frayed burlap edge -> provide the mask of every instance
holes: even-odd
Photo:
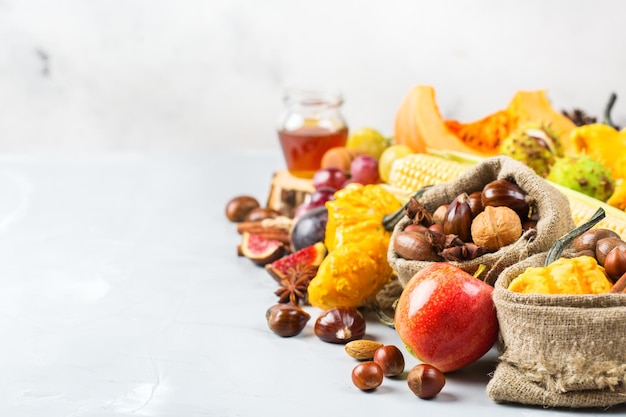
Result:
[[[493,296],[500,326],[499,349],[501,355],[495,371],[486,388],[487,394],[493,401],[501,403],[516,403],[549,407],[583,408],[588,407],[610,407],[626,403],[626,297],[620,294],[570,295],[522,294],[508,291],[508,284],[529,266],[543,266],[546,256],[544,252],[505,269],[495,283]]]

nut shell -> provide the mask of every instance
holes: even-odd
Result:
[[[530,207],[526,200],[527,194],[523,189],[513,182],[505,179],[498,179],[486,184],[482,190],[481,199],[483,207],[492,206],[496,207],[503,206],[510,208],[518,214],[520,218],[525,219],[529,215]]]
[[[572,242],[572,247],[578,252],[590,250],[595,252],[597,242],[601,239],[610,237],[619,238],[621,237],[615,232],[609,229],[599,228],[593,228],[577,236]]]
[[[492,207],[494,206],[486,206],[483,212],[476,216],[472,222],[471,229],[472,239],[476,245],[487,247],[490,252],[494,252],[505,246],[515,242],[522,235],[522,226],[520,218],[516,212],[509,208],[504,206]]]
[[[606,273],[613,282],[617,281],[626,271],[626,249],[621,247],[617,246],[610,251],[607,255],[604,261],[604,267]]]
[[[602,266],[604,266],[607,255],[616,247],[619,247],[626,250],[626,243],[620,238],[610,237],[598,239],[595,252],[598,263]]]
[[[418,397],[422,399],[429,399],[434,398],[443,388],[446,382],[445,375],[440,370],[433,366],[428,364],[418,364],[410,370],[407,376],[407,383],[412,392]]]
[[[233,197],[227,204],[225,210],[226,217],[232,222],[242,222],[251,211],[256,208],[261,207],[258,201],[253,197],[245,195]]]
[[[400,375],[404,371],[405,365],[404,357],[400,349],[393,345],[386,345],[376,350],[373,357],[373,361],[377,363],[383,369],[384,376],[388,377],[392,377]]]
[[[331,308],[323,312],[317,319],[315,323],[314,330],[315,334],[322,340],[330,343],[345,344],[353,340],[360,339],[365,335],[366,323],[364,318],[357,308],[345,306]]]
[[[355,366],[352,371],[351,376],[353,383],[356,387],[364,391],[373,390],[382,384],[384,376],[382,368],[376,363],[372,361],[364,362]]]
[[[359,339],[351,341],[346,344],[344,349],[348,355],[358,360],[369,360],[373,359],[375,351],[379,348],[384,346],[384,344],[376,341],[363,339]]]
[[[299,307],[291,304],[277,304],[270,307],[266,312],[266,318],[269,328],[276,334],[282,337],[290,337],[298,335],[303,330],[310,318],[310,315],[305,311]]]

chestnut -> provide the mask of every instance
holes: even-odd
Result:
[[[275,218],[281,215],[279,212],[270,208],[264,207],[256,207],[249,211],[249,213],[245,216],[244,221],[251,222],[264,220],[270,218]]]
[[[399,348],[393,345],[386,345],[379,348],[374,352],[373,361],[377,363],[382,368],[384,376],[388,377],[392,377],[400,375],[404,371],[405,363],[404,357]]]
[[[575,238],[572,242],[572,247],[578,252],[582,252],[588,250],[595,251],[597,242],[601,239],[610,237],[619,238],[621,237],[615,232],[609,229],[601,228],[593,228],[583,233]]]
[[[444,374],[437,368],[428,364],[418,364],[409,371],[407,378],[407,382],[410,389],[416,396],[422,399],[430,399],[435,397],[444,387],[446,380]]]
[[[427,236],[425,233],[400,231],[395,236],[393,240],[393,247],[395,252],[401,257],[408,260],[431,261],[437,261],[441,260],[433,243]]]
[[[613,282],[617,281],[626,271],[626,248],[616,246],[607,254],[605,258],[604,263],[605,272]]]
[[[526,219],[530,211],[530,207],[526,199],[527,194],[523,189],[513,182],[505,179],[499,179],[490,182],[484,186],[481,195],[481,200],[483,207],[492,206],[505,206],[510,208],[516,212],[521,219]]]
[[[621,247],[622,249],[626,249],[626,243],[621,238],[611,237],[606,238],[602,238],[597,241],[595,251],[597,260],[600,265],[604,267],[606,255],[616,247]]]
[[[276,334],[282,337],[290,337],[298,335],[303,330],[310,318],[310,315],[305,311],[299,307],[292,304],[276,304],[268,309],[266,312],[266,318],[269,328]]]
[[[448,204],[443,204],[438,207],[437,207],[433,213],[432,217],[435,224],[443,224],[444,218],[445,218],[445,214],[448,208]]]
[[[482,191],[477,191],[470,193],[468,197],[469,197],[468,201],[472,214],[473,218],[474,217],[480,213],[484,208],[482,202]]]
[[[471,236],[470,229],[473,217],[469,203],[469,197],[466,193],[462,193],[455,198],[448,206],[447,210],[444,216],[443,226],[443,230],[446,235],[452,234],[455,235],[464,242],[471,242]]]
[[[352,381],[355,386],[361,390],[366,391],[373,390],[382,384],[384,375],[383,370],[375,361],[368,361],[359,364],[354,367],[351,374]]]
[[[357,308],[348,306],[337,306],[323,312],[317,319],[314,326],[314,333],[322,340],[330,343],[345,344],[353,340],[362,338],[365,334],[366,324],[364,317]]]
[[[225,210],[227,218],[232,222],[242,222],[250,212],[252,210],[256,208],[260,207],[258,200],[250,196],[243,195],[232,198],[227,204]]]

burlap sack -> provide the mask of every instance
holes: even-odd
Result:
[[[487,393],[493,401],[552,407],[608,407],[626,402],[626,294],[571,295],[520,294],[506,290],[511,281],[529,266],[543,266],[547,254],[541,253],[505,269],[495,283],[493,297],[500,327],[499,347],[501,355],[493,376],[487,386]]]
[[[495,252],[486,254],[470,261],[458,262],[450,262],[473,275],[480,265],[485,265],[486,269],[479,277],[492,286],[500,273],[507,267],[534,254],[547,251],[554,241],[575,227],[571,213],[568,198],[524,164],[506,156],[496,156],[485,160],[472,168],[456,180],[450,183],[434,186],[424,193],[419,200],[427,210],[433,212],[440,204],[447,204],[463,192],[469,193],[481,190],[488,183],[497,179],[505,179],[513,181],[527,193],[529,202],[539,216],[536,230],[532,230],[522,235],[518,241]],[[404,259],[398,256],[393,249],[393,245],[389,245],[388,261],[398,276],[400,283],[404,286],[413,275],[431,263]],[[405,216],[396,225],[393,232],[394,235],[411,221]]]

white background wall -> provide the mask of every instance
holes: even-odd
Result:
[[[431,0],[177,0],[0,0],[0,150],[130,150],[175,151],[278,147],[273,127],[281,107],[281,89],[293,83],[333,84],[345,92],[344,113],[351,127],[370,125],[390,135],[396,108],[413,83],[434,84],[443,116],[471,121],[506,106],[517,89],[547,89],[555,109],[581,107],[599,116],[611,91],[619,93],[614,117],[624,126],[626,119],[626,2],[618,0]]]

